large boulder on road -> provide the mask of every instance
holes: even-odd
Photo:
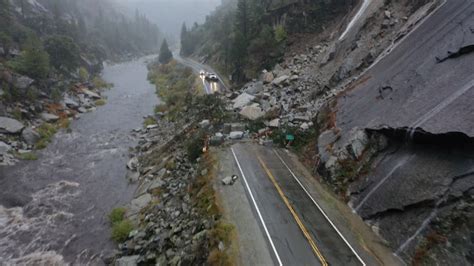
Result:
[[[24,127],[24,125],[20,122],[14,119],[13,119],[6,117],[0,117],[0,133],[16,134],[21,132],[21,131]]]
[[[263,117],[265,114],[265,113],[260,107],[256,106],[245,106],[240,113],[240,115],[250,120],[256,120]]]

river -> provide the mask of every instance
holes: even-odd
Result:
[[[0,264],[64,264],[65,262],[79,264],[101,264],[100,255],[114,249],[115,245],[110,239],[110,230],[107,215],[114,207],[124,205],[132,199],[135,187],[125,179],[129,148],[135,146],[137,141],[132,135],[131,131],[142,126],[143,116],[151,114],[158,100],[154,92],[154,86],[147,81],[146,57],[135,61],[105,66],[102,77],[107,81],[113,83],[115,87],[103,93],[107,98],[107,104],[94,112],[88,113],[72,123],[70,132],[62,131],[57,134],[51,144],[44,150],[39,153],[40,157],[38,161],[22,162],[14,166],[0,168]]]

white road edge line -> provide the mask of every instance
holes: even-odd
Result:
[[[281,261],[280,257],[277,251],[269,233],[263,218],[258,207],[254,197],[247,181],[244,173],[242,169],[239,161],[235,153],[233,148],[231,148],[232,153],[239,169],[247,189],[251,197],[251,199],[256,210],[258,214],[260,220],[264,228],[266,234],[269,241],[280,266],[282,266],[283,265]]]
[[[281,157],[276,150],[273,150],[276,155],[282,163],[289,171],[293,177],[305,192],[306,194],[312,201],[323,215],[328,222],[330,223],[333,228],[343,240],[346,244],[351,250],[362,264],[363,266],[367,265],[365,263],[355,250],[350,244],[347,240],[338,229],[319,205],[310,194],[303,185],[293,172]]]

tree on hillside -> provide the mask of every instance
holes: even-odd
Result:
[[[160,63],[165,64],[169,62],[170,62],[173,57],[172,53],[169,49],[166,39],[164,39],[160,49],[159,58],[158,58]]]
[[[50,56],[50,61],[52,66],[59,70],[64,69],[69,71],[73,71],[78,68],[80,60],[80,50],[78,46],[74,42],[72,38],[65,36],[61,36],[59,35],[48,38],[45,42],[45,49]]]
[[[43,48],[39,40],[34,39],[29,41],[27,47],[18,58],[15,58],[15,60],[10,62],[10,66],[16,71],[20,73],[28,76],[35,79],[43,79],[47,77],[49,73],[50,69],[49,60],[49,56],[47,52]]]
[[[10,1],[8,0],[0,0],[0,32],[7,32],[10,30],[11,16],[11,10]]]

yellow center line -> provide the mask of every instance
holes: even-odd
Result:
[[[299,217],[294,210],[289,201],[278,184],[275,178],[261,158],[260,156],[257,156],[258,160],[265,171],[270,180],[273,184],[277,190],[280,196],[291,213],[303,234],[309,243],[314,253],[320,261],[323,266],[327,266],[328,264],[320,251],[314,241],[309,232],[304,225]]]

